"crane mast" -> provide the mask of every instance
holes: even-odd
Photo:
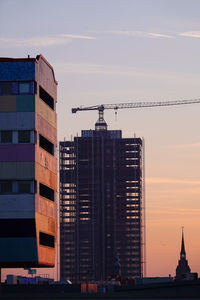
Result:
[[[82,106],[76,108],[72,108],[72,113],[75,113],[79,111],[86,111],[97,110],[99,114],[99,117],[94,127],[98,130],[102,130],[107,129],[107,125],[104,119],[104,110],[107,109],[113,109],[116,111],[119,109],[138,108],[151,107],[172,106],[180,105],[193,104],[200,103],[200,98],[196,99],[185,100],[165,101],[161,101],[153,102],[155,101],[147,102],[133,102],[125,103],[111,104],[107,104],[95,105],[86,107]]]

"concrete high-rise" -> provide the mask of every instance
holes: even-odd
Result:
[[[80,281],[88,278],[98,280],[106,280],[114,275],[116,261],[118,262],[122,278],[131,278],[143,276],[144,264],[144,205],[143,142],[141,138],[122,138],[121,130],[108,130],[105,121],[96,122],[95,130],[82,130],[82,137],[76,137],[71,141],[60,142],[60,261],[61,278],[68,278],[73,281]]]
[[[57,172],[56,150],[57,136],[56,104],[57,100],[57,84],[53,69],[43,56],[39,55],[35,58],[0,58],[0,250],[0,267],[53,267],[55,263],[56,227],[56,206]]]

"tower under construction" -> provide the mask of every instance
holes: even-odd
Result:
[[[143,139],[134,137],[130,138],[122,138],[122,130],[107,130],[107,125],[101,115],[95,126],[95,130],[82,130],[80,137],[74,137],[72,141],[60,141],[60,263],[61,279],[71,279],[74,283],[88,278],[96,280],[106,280],[114,276],[116,257],[120,267],[120,277],[125,278],[143,277],[144,267],[144,163],[143,157],[144,153]]]

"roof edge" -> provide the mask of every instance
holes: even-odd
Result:
[[[56,79],[55,80],[55,75],[54,70],[52,66],[50,64],[42,55],[42,54],[38,55],[37,54],[36,58],[30,58],[29,56],[26,58],[14,58],[4,57],[0,57],[0,62],[34,62],[39,63],[40,59],[42,59],[48,66],[52,71],[55,84],[58,85],[58,83]]]
[[[58,83],[56,79],[55,80],[55,75],[54,70],[50,63],[46,60],[42,54],[38,55],[36,57],[36,61],[38,64],[40,59],[42,59],[48,66],[48,68],[49,66],[52,71],[55,84],[58,85]]]

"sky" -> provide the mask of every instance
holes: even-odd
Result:
[[[73,136],[79,134],[81,129],[93,129],[97,118],[97,112],[79,112],[75,115],[71,113],[71,108],[83,105],[88,106],[96,104],[147,101],[167,101],[200,98],[200,62],[199,58],[200,42],[200,0],[36,0],[32,1],[22,0],[0,0],[0,57],[34,57],[39,54],[43,55],[53,67],[58,84],[58,101],[57,105],[58,121],[58,140],[69,139]],[[105,111],[105,118],[110,129],[122,129],[124,137],[131,137],[135,134],[145,139],[146,217],[146,258],[147,276],[174,276],[180,254],[181,238],[181,229],[184,225],[186,253],[192,272],[200,272],[199,252],[200,248],[200,167],[199,104],[183,106],[119,110],[117,116],[112,111]],[[54,270],[54,277],[58,272]]]

